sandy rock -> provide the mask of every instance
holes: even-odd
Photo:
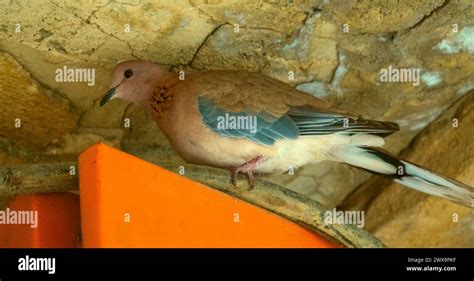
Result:
[[[286,35],[292,35],[300,26],[303,21],[318,8],[319,3],[309,3],[309,1],[295,1],[292,3],[288,3],[276,1],[267,1],[257,2],[248,0],[242,1],[206,1],[192,0],[191,3],[198,9],[208,16],[217,23],[228,23],[232,25],[237,24],[242,27],[252,29],[269,30],[273,30]]]
[[[368,209],[366,219],[368,228],[385,244],[392,247],[474,247],[473,229],[474,225],[474,210],[454,203],[409,189],[393,183],[379,196],[375,199]],[[445,113],[416,138],[405,154],[405,158],[409,160],[470,185],[474,187],[474,143],[472,139],[472,125],[474,121],[474,91]]]
[[[346,23],[350,32],[361,33],[378,33],[398,31],[412,27],[421,21],[424,17],[428,16],[436,9],[440,7],[444,4],[445,0],[417,1],[386,1],[380,0],[367,2],[350,0],[352,1],[332,1],[328,8],[336,19],[342,23],[341,28]]]
[[[104,143],[110,146],[119,148],[122,137],[123,137],[124,131],[119,129],[94,129],[82,128],[70,134],[65,135],[61,140],[50,145],[45,149],[44,154],[49,155],[77,155],[79,154],[90,146],[98,142]]]
[[[257,72],[264,67],[266,63],[265,54],[267,47],[272,44],[282,36],[272,31],[263,30],[243,29],[238,32],[234,32],[234,27],[226,24],[217,29],[206,41],[197,54],[195,59],[193,60],[192,67],[199,69],[234,69],[232,70],[243,69],[253,72]]]
[[[114,63],[118,60],[117,53],[123,56],[145,57],[166,64],[186,63],[191,60],[195,52],[207,35],[213,28],[213,24],[208,22],[209,18],[187,2],[147,2],[144,8],[137,3],[98,1],[91,4],[90,1],[57,1],[30,3],[26,2],[13,2],[5,8],[3,23],[5,30],[0,33],[0,38],[14,40],[43,51],[47,50],[80,58],[84,60],[107,61]],[[24,29],[19,33],[13,32],[18,22]],[[145,31],[138,34],[131,31]],[[110,54],[111,46],[115,52]]]
[[[12,57],[6,54],[0,54],[0,75],[2,78],[0,84],[0,128],[1,134],[13,140],[29,145],[37,146],[41,147],[46,145],[50,142],[66,133],[75,127],[75,122],[76,116],[70,113],[68,101],[61,98],[44,88],[30,77],[29,73],[24,70]]]
[[[72,123],[52,134],[56,140],[47,148],[48,157],[75,157],[83,146],[97,140],[103,140],[145,159],[169,159],[174,162],[182,161],[172,150],[164,136],[145,113],[123,101],[113,101],[105,108],[99,108],[97,102],[110,86],[110,71],[118,61],[137,58],[153,61],[174,70],[225,69],[254,71],[283,81],[297,88],[328,100],[341,107],[369,118],[398,122],[402,130],[386,139],[386,149],[396,154],[409,145],[412,139],[457,100],[474,88],[474,67],[472,49],[474,6],[471,0],[433,1],[373,1],[368,4],[362,1],[221,1],[217,0],[167,1],[54,1],[14,1],[2,6],[2,22],[0,26],[0,50],[9,54],[42,86],[70,103],[61,114],[74,116]],[[294,176],[278,175],[269,178],[331,206],[340,205],[356,188],[373,178],[368,173],[336,163],[322,163],[301,168]],[[54,72],[63,66],[95,69],[96,83],[92,86],[82,83],[57,83]],[[381,83],[380,71],[388,66],[421,70],[420,85],[415,87],[410,83]],[[9,142],[17,139],[16,131],[1,131]],[[43,113],[47,120],[56,120],[56,110]],[[17,82],[20,88],[28,88],[30,83],[28,79]],[[48,99],[41,99],[39,108],[52,106]],[[124,120],[131,118],[132,128],[124,128]],[[19,110],[16,102],[9,105],[10,111]],[[11,118],[15,112],[4,113],[6,118]],[[349,32],[344,32],[344,24],[348,24]],[[14,91],[5,94],[17,98]],[[456,33],[453,27],[455,22],[458,28]],[[291,81],[289,71],[295,77]],[[20,32],[15,31],[20,23]]]

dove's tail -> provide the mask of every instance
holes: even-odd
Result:
[[[379,148],[352,146],[350,148],[339,150],[337,154],[338,159],[348,164],[392,178],[396,182],[419,191],[432,195],[441,197],[465,206],[474,207],[474,188],[452,179],[446,177],[397,157]]]

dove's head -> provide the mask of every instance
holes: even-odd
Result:
[[[134,60],[130,60],[119,63],[114,69],[111,79],[110,89],[100,102],[100,106],[105,105],[110,99],[119,98],[138,104],[142,104],[151,97],[156,86],[161,81],[165,79],[169,79],[171,74],[156,64],[148,61]]]

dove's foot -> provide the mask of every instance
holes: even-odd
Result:
[[[253,169],[259,165],[260,163],[264,162],[264,157],[260,155],[255,158],[247,162],[240,166],[236,167],[232,167],[230,168],[231,172],[231,181],[234,186],[237,186],[236,181],[237,183],[237,177],[239,173],[246,173],[248,178],[249,184],[249,189],[247,190],[251,190],[255,185],[255,177],[253,173]]]

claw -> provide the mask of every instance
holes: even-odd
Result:
[[[233,184],[236,188],[237,186],[237,179],[239,172],[240,172],[238,166],[237,168],[233,168],[233,167],[229,170],[231,170],[231,178],[232,186]]]
[[[253,174],[252,170],[248,171],[247,173],[249,184],[249,186],[248,191],[252,190],[254,188],[255,184],[255,178]]]
[[[255,184],[255,177],[253,173],[253,169],[257,166],[264,161],[263,156],[257,156],[257,157],[247,162],[240,166],[236,167],[232,167],[230,168],[231,174],[231,181],[234,186],[237,187],[237,178],[239,173],[242,172],[246,173],[249,182],[249,186],[248,190],[252,190],[254,188]]]

